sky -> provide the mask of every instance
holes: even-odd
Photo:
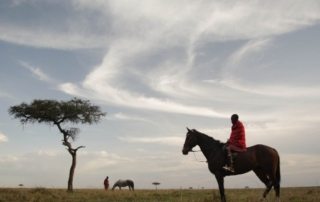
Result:
[[[186,127],[194,128],[224,142],[229,138],[231,125],[230,116],[237,112],[246,129],[247,146],[258,144],[268,145],[278,150],[281,160],[282,187],[307,186],[320,186],[320,127],[320,79],[320,0],[241,1],[183,0],[164,1],[160,0],[56,0],[0,0],[0,187],[17,187],[20,183],[27,187],[66,188],[71,157],[61,143],[62,135],[54,126],[42,124],[22,124],[8,114],[8,107],[37,99],[69,100],[75,97],[89,100],[107,114],[98,124],[88,125],[64,126],[80,128],[80,133],[73,146],[87,146],[79,151],[74,181],[74,188],[102,188],[104,178],[109,175],[111,186],[117,179],[133,179],[137,189],[154,188],[152,182],[161,182],[159,188],[218,188],[215,178],[209,171],[201,153],[190,154],[185,157],[181,152],[186,133]],[[226,188],[263,187],[262,183],[251,173],[224,178]]]

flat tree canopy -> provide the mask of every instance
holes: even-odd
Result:
[[[100,107],[91,104],[89,100],[83,100],[76,98],[71,99],[73,100],[67,101],[45,100],[39,100],[35,99],[31,104],[22,103],[22,104],[10,107],[9,114],[13,115],[15,119],[20,119],[21,123],[24,124],[28,122],[33,123],[37,122],[40,123],[57,124],[70,122],[71,123],[75,123],[90,124],[100,121],[101,116],[105,116],[105,113],[101,112]]]

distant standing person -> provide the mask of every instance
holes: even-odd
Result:
[[[234,172],[233,164],[232,153],[230,152],[242,152],[246,151],[246,146],[245,129],[242,123],[242,122],[239,121],[239,117],[236,113],[231,116],[231,120],[232,124],[230,137],[227,142],[226,145],[227,150],[228,154],[228,164],[223,167],[226,171],[227,170],[231,172]]]
[[[106,191],[108,190],[109,186],[109,177],[107,176],[104,181],[104,187]]]

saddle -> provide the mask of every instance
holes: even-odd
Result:
[[[231,154],[233,161],[235,161],[240,153],[246,152],[244,151],[237,151],[231,150]],[[224,145],[223,150],[224,151],[225,159],[229,158],[228,157],[228,153],[226,145]]]
[[[242,152],[232,151],[231,154],[234,161],[235,161],[239,154],[240,153]]]

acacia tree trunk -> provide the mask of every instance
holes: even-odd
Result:
[[[73,153],[69,152],[71,154],[72,158],[72,162],[69,173],[68,186],[68,192],[73,192],[73,181],[74,173],[76,165],[76,151],[72,152]]]
[[[68,186],[67,192],[73,192],[73,181],[74,173],[76,165],[76,156],[78,149],[85,148],[85,146],[80,146],[74,149],[69,141],[69,138],[72,137],[72,134],[70,134],[70,131],[65,130],[61,128],[60,123],[55,123],[60,131],[62,134],[63,132],[63,137],[62,144],[67,147],[67,149],[70,154],[72,158],[72,162],[69,173]]]

